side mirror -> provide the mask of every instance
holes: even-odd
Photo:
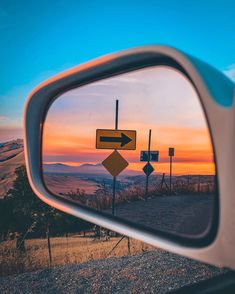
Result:
[[[30,96],[25,109],[25,153],[28,176],[33,190],[41,200],[58,209],[88,221],[170,251],[216,265],[235,268],[235,258],[232,253],[235,244],[234,217],[235,201],[232,188],[235,174],[234,159],[235,108],[233,103],[234,84],[222,74],[210,66],[194,58],[172,48],[160,46],[138,48],[107,56],[78,67],[54,77],[36,88]]]

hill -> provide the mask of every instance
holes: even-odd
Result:
[[[44,164],[43,167],[44,173],[48,173],[59,174],[59,173],[66,174],[79,174],[86,175],[90,174],[101,175],[105,175],[110,176],[109,174],[102,164],[90,164],[88,163],[82,164],[78,166],[72,166],[60,163],[54,163],[50,164]],[[124,176],[135,176],[143,174],[141,171],[136,171],[128,169],[127,169],[122,172],[123,177]]]
[[[15,169],[19,166],[23,164],[24,164],[23,139],[16,139],[18,140],[13,140],[8,142],[0,143],[0,198],[3,198],[8,190],[11,188],[12,184],[15,179]]]

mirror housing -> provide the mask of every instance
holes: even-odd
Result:
[[[199,60],[173,48],[162,46],[150,46],[125,51],[116,54],[112,54],[77,67],[56,76],[41,84],[33,91],[28,99],[25,109],[24,125],[25,129],[25,154],[27,171],[30,183],[36,195],[44,202],[62,211],[109,229],[176,253],[216,265],[235,268],[235,258],[233,254],[235,239],[234,225],[235,221],[234,213],[235,205],[234,193],[232,187],[234,180],[235,168],[233,164],[234,160],[235,109],[233,104],[234,96],[234,84],[220,72]],[[156,234],[134,226],[91,209],[82,207],[51,194],[43,184],[42,175],[42,138],[43,126],[48,109],[53,101],[61,94],[71,89],[113,76],[154,65],[165,65],[176,69],[182,73],[191,81],[197,92],[206,114],[211,131],[217,166],[217,170],[219,197],[219,207],[217,207],[219,217],[216,221],[216,227],[209,237],[201,242],[194,238],[186,243],[179,238],[169,238],[167,234]]]

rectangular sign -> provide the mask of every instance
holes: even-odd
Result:
[[[158,162],[159,155],[159,151],[150,151],[150,157],[149,161]],[[148,161],[148,151],[141,151],[140,157],[140,161],[146,161],[144,162]]]
[[[169,156],[174,156],[174,148],[169,148]]]
[[[96,149],[110,149],[131,150],[135,150],[136,148],[136,131],[134,130],[119,130],[101,129],[97,129],[96,132]]]

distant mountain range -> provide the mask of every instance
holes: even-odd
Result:
[[[43,166],[43,170],[44,172],[55,173],[96,173],[102,174],[106,173],[106,171],[102,164],[83,164],[79,166],[72,166],[60,163],[54,163],[52,164],[44,164]]]
[[[55,163],[51,164],[45,164],[43,165],[43,169],[45,173],[56,173],[83,174],[102,174],[107,175],[109,174],[102,164],[90,164],[86,163],[79,166],[72,166],[60,163]],[[143,173],[139,171],[130,170],[126,169],[120,174],[126,176],[131,176],[140,175]]]
[[[6,142],[0,143],[0,199],[4,197],[9,189],[12,187],[13,182],[15,179],[15,169],[21,165],[25,163],[24,154],[23,139],[17,139]],[[67,174],[92,175],[104,175],[109,176],[109,174],[102,164],[92,164],[86,163],[79,166],[72,166],[60,163],[54,163],[52,164],[44,164],[43,167],[45,173],[63,174],[63,173]],[[127,169],[120,174],[123,176],[133,176],[140,175],[143,173],[136,171]]]

